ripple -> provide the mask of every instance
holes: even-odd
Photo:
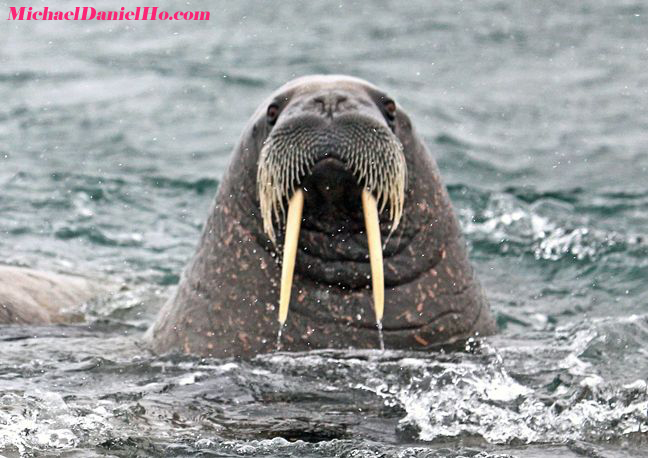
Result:
[[[195,191],[198,194],[213,194],[217,188],[218,184],[218,180],[210,178],[188,179],[169,178],[167,177],[158,176],[156,177],[152,177],[145,179],[148,183],[157,188],[179,189]]]
[[[119,233],[109,234],[93,226],[86,227],[76,226],[71,227],[61,227],[55,230],[55,236],[60,239],[65,240],[83,238],[94,244],[105,246],[110,246],[131,247],[142,246],[143,242],[143,236],[139,233]]]

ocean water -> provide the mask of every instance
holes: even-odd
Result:
[[[123,286],[115,297],[85,305],[86,325],[44,327],[0,327],[0,456],[95,456],[540,457],[648,457],[648,280],[648,6],[642,1],[524,1],[288,2],[155,2],[163,10],[210,10],[210,22],[53,23],[4,21],[10,3],[0,4],[0,263],[74,273]],[[194,249],[210,203],[244,123],[267,94],[292,77],[313,73],[345,73],[365,78],[386,89],[410,115],[440,167],[469,244],[470,254],[496,316],[501,333],[464,352],[427,354],[379,350],[261,355],[249,361],[151,355],[140,344],[141,336],[172,289]],[[117,9],[125,4],[96,2],[97,9]],[[65,0],[58,8],[81,6]]]

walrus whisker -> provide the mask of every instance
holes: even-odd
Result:
[[[280,227],[283,223],[286,214],[284,203],[318,160],[331,156],[340,159],[355,177],[359,186],[368,188],[376,197],[380,214],[389,207],[389,217],[392,223],[391,233],[398,227],[402,214],[407,173],[407,168],[401,143],[394,135],[382,129],[368,127],[361,132],[352,130],[347,133],[350,139],[341,142],[335,153],[331,153],[327,143],[319,144],[307,141],[308,133],[306,128],[296,133],[287,128],[274,133],[263,145],[259,160],[257,174],[257,188],[264,231],[272,242],[276,244],[275,221]],[[362,144],[356,144],[354,138],[359,133],[368,134],[369,138]]]

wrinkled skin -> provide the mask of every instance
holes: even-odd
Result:
[[[282,231],[278,230],[276,248],[263,231],[256,181],[258,160],[264,140],[281,125],[299,125],[300,118],[320,118],[323,130],[334,131],[338,120],[357,116],[375,121],[398,137],[404,149],[408,175],[402,221],[384,248],[385,295],[384,338],[386,348],[422,349],[475,336],[495,333],[495,325],[480,286],[469,263],[457,220],[433,159],[414,130],[408,117],[399,107],[392,122],[385,113],[386,94],[363,80],[339,76],[313,76],[297,79],[283,86],[261,105],[245,129],[217,195],[194,256],[185,271],[173,297],[165,304],[149,334],[153,348],[158,352],[175,351],[212,356],[247,356],[275,350],[276,346]],[[294,351],[323,348],[378,348],[379,343],[373,311],[369,261],[360,200],[361,187],[340,161],[330,158],[318,162],[310,173],[300,181],[305,191],[305,203],[289,312],[282,339],[283,350]],[[265,110],[273,102],[281,109],[275,125],[270,124]],[[386,210],[381,215],[381,231],[385,241],[391,226]]]

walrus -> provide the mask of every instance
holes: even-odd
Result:
[[[81,305],[95,298],[110,292],[111,287],[76,275],[45,272],[29,268],[0,265],[0,324],[48,325],[83,321],[83,315],[80,311]]]
[[[286,352],[325,348],[379,348],[381,327],[387,349],[426,349],[478,335],[491,335],[497,330],[486,299],[470,264],[459,225],[435,163],[403,109],[386,93],[362,79],[338,75],[300,77],[282,86],[260,105],[246,126],[219,187],[195,253],[182,276],[175,293],[163,307],[146,337],[155,352],[177,351],[214,357],[247,356],[275,350],[277,330],[281,329],[280,345]]]

